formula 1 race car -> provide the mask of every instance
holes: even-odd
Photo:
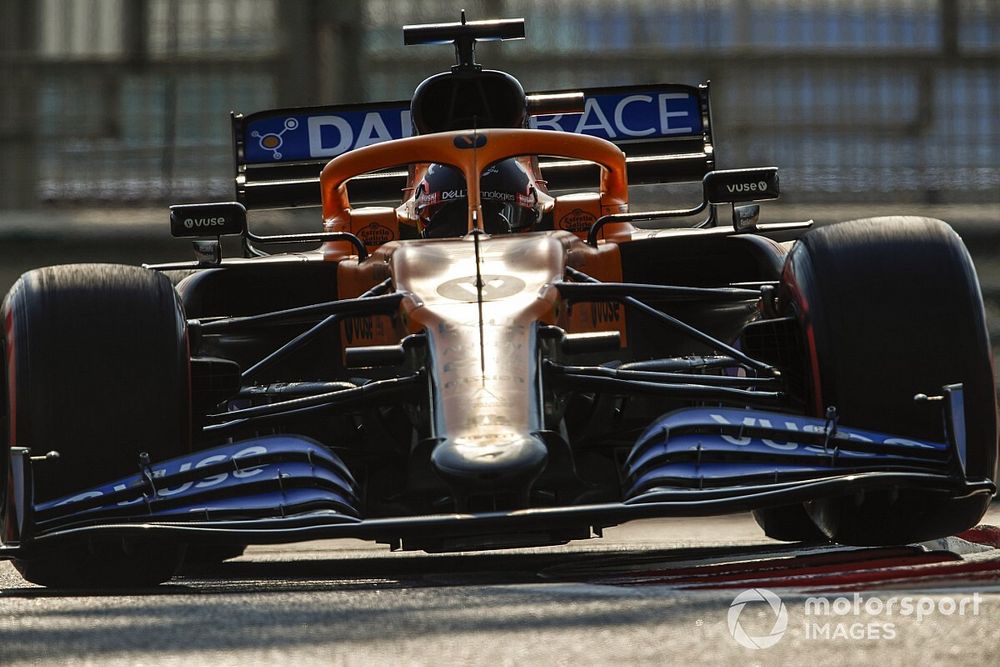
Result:
[[[0,552],[30,581],[49,586],[136,586],[167,581],[185,556],[218,562],[252,544],[348,537],[430,552],[550,545],[599,535],[603,528],[636,519],[752,511],[766,534],[779,540],[871,545],[907,543],[953,534],[977,523],[996,492],[998,425],[989,339],[975,270],[959,237],[940,220],[906,217],[862,219],[810,230],[810,223],[760,223],[758,202],[779,196],[776,168],[715,170],[709,86],[651,85],[526,94],[514,76],[475,64],[476,41],[523,38],[524,20],[466,22],[404,27],[406,44],[455,44],[456,66],[421,82],[409,102],[274,110],[233,118],[237,202],[172,206],[171,233],[194,239],[196,261],[157,266],[71,265],[31,270],[15,284],[3,304],[3,417],[7,443],[0,457]],[[263,236],[249,230],[246,210],[322,204],[322,232]],[[702,202],[685,209],[629,213],[629,184],[701,182]],[[220,236],[238,235],[245,257],[222,259]],[[313,250],[270,254],[265,249],[312,242]]]

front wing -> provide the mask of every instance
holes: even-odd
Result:
[[[311,439],[292,435],[262,437],[202,451],[156,464],[139,461],[140,473],[57,500],[35,504],[32,491],[32,467],[45,457],[32,457],[26,448],[12,448],[0,546],[0,558],[29,558],[33,551],[90,538],[144,537],[193,543],[271,544],[334,538],[356,538],[386,543],[395,548],[438,550],[553,544],[594,536],[606,527],[643,518],[714,515],[794,504],[873,491],[915,489],[953,499],[980,495],[985,501],[997,491],[993,481],[966,478],[962,392],[959,385],[945,390],[948,443],[923,441],[838,426],[835,417],[825,420],[768,411],[727,408],[688,408],[660,417],[641,436],[623,465],[623,502],[537,508],[502,512],[458,513],[363,519],[352,474],[334,453]]]

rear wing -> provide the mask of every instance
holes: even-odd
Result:
[[[236,199],[249,210],[320,205],[320,200],[319,171],[331,158],[362,146],[412,135],[409,101],[269,110],[246,115],[232,113]],[[626,153],[629,184],[642,184],[698,181],[715,166],[708,82],[697,86],[670,84],[596,88],[583,90],[582,113],[534,113],[528,120],[531,128],[590,134],[612,141]],[[356,177],[347,184],[352,204],[371,204],[401,201],[407,177],[405,168]],[[551,190],[591,188],[597,181],[597,166],[586,162],[554,159],[541,159],[542,175]],[[527,96],[528,109],[546,110],[546,100],[580,91],[554,91]]]

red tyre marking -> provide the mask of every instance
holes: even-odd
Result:
[[[0,456],[9,457],[9,448],[16,443],[16,390],[15,385],[13,308],[6,313],[5,328],[7,376],[8,424],[8,443],[6,447],[0,447]],[[14,486],[12,476],[12,471],[8,470],[6,483],[7,497],[3,503],[5,531],[3,538],[5,542],[14,542],[17,538],[15,531],[15,521],[11,520],[16,501],[13,492]]]
[[[15,350],[13,307],[7,313],[5,321],[6,353],[8,400],[8,421],[9,425],[8,446],[16,445],[16,386],[15,381],[16,375],[14,350]]]
[[[184,344],[186,359],[187,391],[185,411],[187,415],[187,421],[185,433],[185,448],[188,452],[193,451],[193,430],[194,426],[193,405],[193,393],[190,345],[190,337],[188,329],[185,324],[184,331]]]
[[[787,264],[783,274],[783,279],[796,303],[801,307],[800,315],[804,325],[812,377],[816,416],[824,416],[825,412],[823,404],[818,357],[814,331],[811,320],[809,302],[805,299],[797,282],[795,274]]]

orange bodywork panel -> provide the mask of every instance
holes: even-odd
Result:
[[[342,260],[337,268],[337,278],[338,294],[339,298],[356,298],[369,289],[390,277],[388,258],[399,244],[391,242],[375,250],[367,260],[359,263],[354,257]],[[399,318],[384,315],[357,316],[345,318],[341,325],[341,339],[345,347],[387,345],[396,343],[405,335],[402,331]]]
[[[560,310],[557,324],[569,333],[582,333],[604,331],[619,331],[621,347],[627,347],[627,318],[625,308],[621,303],[610,301],[601,302],[584,302],[572,304]],[[567,249],[567,265],[603,282],[622,282],[621,256],[618,245],[613,243],[602,244],[595,248],[579,241]]]
[[[351,231],[374,249],[368,260],[357,262],[348,243],[328,243],[324,248],[325,257],[338,260],[338,291],[342,298],[356,297],[390,276],[398,292],[408,293],[398,317],[378,316],[347,318],[340,329],[345,346],[394,344],[408,333],[424,332],[433,339],[442,405],[440,428],[472,438],[506,430],[514,434],[539,427],[525,405],[501,417],[494,406],[479,416],[458,416],[461,405],[468,405],[468,383],[478,382],[478,394],[509,402],[529,393],[531,369],[523,368],[529,347],[536,345],[534,323],[557,324],[569,332],[618,331],[626,344],[625,310],[616,304],[587,302],[565,307],[554,285],[570,266],[603,281],[621,281],[620,253],[615,242],[589,246],[580,237],[599,216],[627,211],[628,197],[624,153],[610,142],[588,136],[533,130],[486,130],[479,132],[449,132],[372,145],[334,158],[321,174],[324,223],[329,231]],[[541,154],[588,160],[601,166],[600,192],[557,198],[553,204],[555,219],[572,227],[565,231],[496,236],[479,235],[478,250],[472,238],[396,241],[407,206],[351,209],[346,184],[354,176],[414,160],[449,164],[463,171],[467,184],[470,232],[482,214],[478,192],[481,168],[506,157]],[[605,236],[610,241],[629,239],[631,225],[606,225]],[[493,422],[498,428],[482,430]],[[482,283],[477,287],[477,267]]]
[[[518,156],[551,155],[589,161],[601,166],[597,213],[603,215],[628,212],[628,193],[625,155],[617,146],[603,139],[554,131],[514,129],[491,129],[473,132],[463,131],[432,134],[370,145],[336,157],[325,166],[320,177],[324,225],[326,231],[351,231],[369,228],[367,224],[356,223],[353,218],[358,215],[365,215],[364,210],[352,212],[346,183],[353,177],[389,167],[431,162],[451,165],[463,172],[467,184],[469,211],[469,231],[476,226],[475,219],[482,219],[479,190],[481,169],[501,159]],[[330,259],[339,259],[352,253],[351,245],[344,243],[329,243],[324,248],[324,255]],[[606,226],[604,234],[608,240],[627,240],[631,227],[625,223]],[[386,233],[377,228],[370,228],[372,240]],[[396,210],[399,216],[407,216],[405,205]],[[372,217],[385,216],[385,210],[379,209]],[[592,202],[587,202],[588,209],[593,209]]]
[[[387,243],[400,238],[399,229],[399,223],[396,210],[390,207],[366,207],[349,211],[349,231],[359,238],[370,251]]]
[[[555,229],[569,231],[581,238],[585,239],[590,228],[602,214],[601,209],[601,194],[593,192],[583,192],[557,196],[554,201],[553,212],[553,225]]]

